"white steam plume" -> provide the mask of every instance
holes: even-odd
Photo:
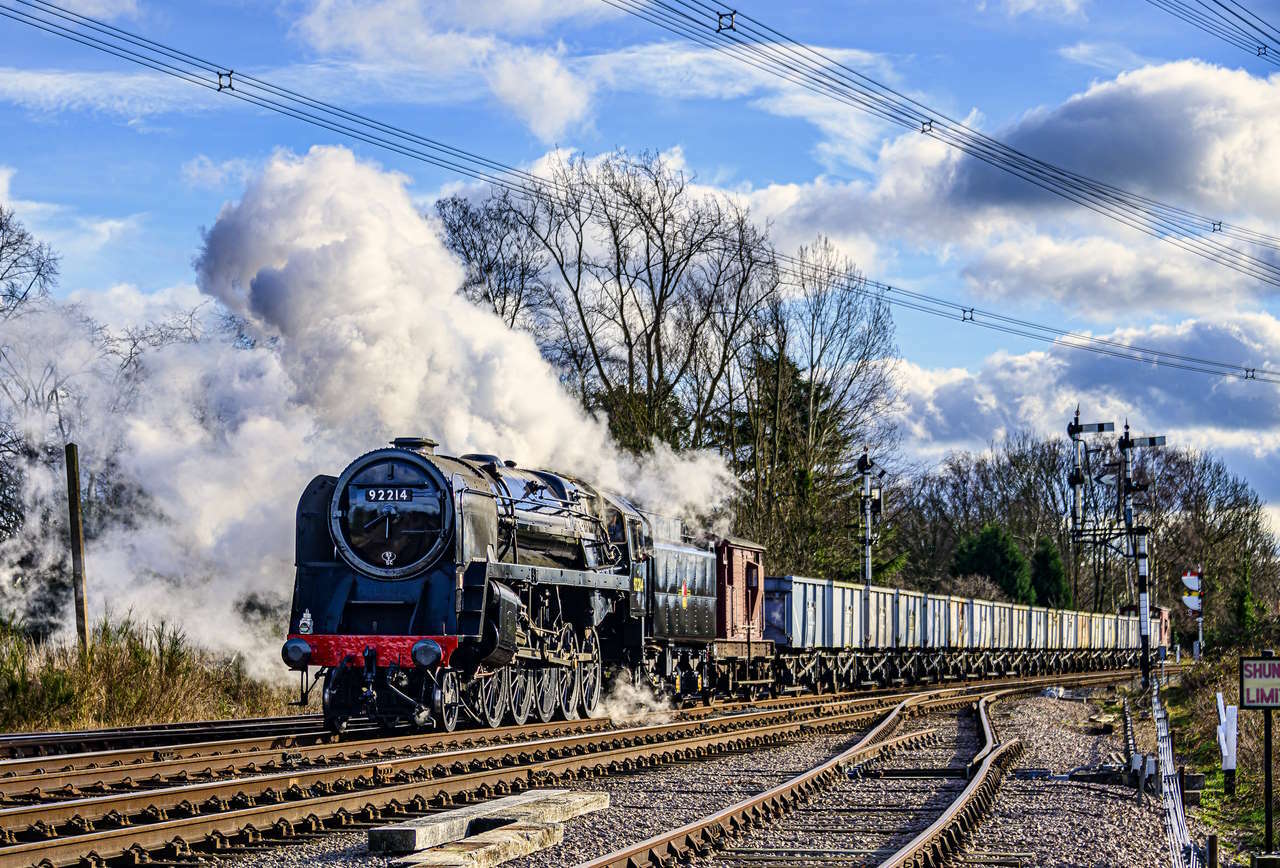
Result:
[[[283,602],[291,591],[295,505],[303,486],[315,473],[338,473],[351,458],[398,435],[430,434],[448,451],[491,451],[525,464],[563,470],[627,494],[662,512],[723,503],[733,481],[715,455],[681,456],[663,448],[643,463],[618,453],[603,424],[587,416],[567,393],[528,335],[508,331],[497,318],[456,294],[463,272],[413,205],[403,177],[358,160],[345,148],[317,148],[302,156],[278,152],[249,183],[240,201],[224,205],[196,263],[198,290],[241,319],[249,348],[218,336],[163,347],[142,356],[144,383],[126,407],[84,415],[70,435],[86,446],[86,467],[112,453],[122,472],[145,491],[152,517],[97,538],[87,551],[91,607],[177,622],[195,639],[216,649],[248,652],[257,672],[280,672],[277,651],[284,625],[272,617],[255,626],[244,618],[245,601]],[[27,499],[59,509],[59,480],[37,472],[28,486]],[[115,305],[81,297],[82,306],[99,317]],[[7,346],[24,327],[19,320],[0,324]],[[202,317],[208,331],[222,312],[207,305]],[[104,374],[79,382],[85,393],[100,388]],[[147,305],[134,295],[125,300],[132,316]],[[54,304],[51,309],[73,323],[75,310]],[[0,570],[14,576],[14,565],[0,550]],[[92,347],[91,328],[77,338]]]

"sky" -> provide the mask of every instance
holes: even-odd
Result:
[[[596,0],[208,0],[65,0],[67,6],[189,52],[506,163],[532,166],[554,148],[592,155],[618,148],[664,152],[700,183],[742,198],[786,251],[826,233],[872,278],[1120,341],[1255,366],[1280,365],[1278,290],[1036,191],[920,136],[748,69]],[[1280,73],[1140,0],[987,0],[752,3],[736,7],[937,109],[1044,159],[1129,190],[1264,232],[1280,232]],[[403,177],[413,198],[424,205],[461,182],[448,172],[255,109],[0,18],[0,198],[63,256],[59,294],[101,309],[144,295],[181,297],[193,283],[203,233],[276,155],[336,144]],[[1280,511],[1280,387],[1116,361],[900,309],[895,312],[902,392],[899,414],[909,452],[926,460],[958,448],[979,448],[1017,428],[1061,433],[1078,402],[1087,420],[1131,421],[1138,432],[1166,434],[1170,443],[1215,448]],[[1280,21],[1280,10],[1255,2],[1258,14]]]

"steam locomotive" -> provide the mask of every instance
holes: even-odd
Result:
[[[453,730],[464,716],[486,726],[594,714],[606,685],[621,676],[680,699],[746,695],[959,678],[1002,672],[1059,671],[1129,665],[1137,653],[1136,617],[1068,613],[799,577],[765,578],[761,546],[729,537],[698,545],[684,538],[679,521],[642,511],[627,499],[566,474],[527,469],[489,454],[440,455],[429,438],[398,438],[389,446],[358,457],[338,477],[319,475],[304,490],[297,509],[296,572],[284,663],[302,674],[302,703],[320,685],[325,721],[338,732],[359,716],[394,725]]]

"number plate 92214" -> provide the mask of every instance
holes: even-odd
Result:
[[[365,502],[407,502],[413,500],[413,489],[409,487],[381,487],[365,489]]]

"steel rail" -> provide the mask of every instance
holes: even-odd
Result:
[[[351,762],[365,759],[496,744],[586,732],[599,732],[619,728],[606,717],[444,733],[426,733],[300,746],[274,741],[265,749],[252,739],[247,743],[214,743],[207,752],[173,756],[161,751],[128,751],[92,756],[92,763],[51,770],[43,759],[0,762],[0,803],[77,796],[80,789],[106,790],[115,785],[161,787],[171,778],[180,783],[193,776],[218,777],[258,774],[288,768]],[[761,710],[798,713],[820,712],[829,707],[884,707],[892,698],[849,695],[844,697],[807,697],[803,703],[788,702],[780,705],[761,704]],[[722,708],[679,715],[678,720],[704,720],[718,716],[728,718],[752,711],[726,711]],[[653,717],[663,716],[664,712],[654,712]]]
[[[0,868],[25,868],[32,865],[57,866],[92,863],[128,855],[142,862],[158,851],[178,857],[188,854],[193,844],[224,848],[234,841],[258,842],[266,834],[287,838],[301,831],[318,832],[332,825],[346,826],[358,820],[373,821],[450,804],[456,799],[484,798],[522,790],[537,784],[632,769],[670,761],[701,758],[721,751],[777,743],[789,736],[852,725],[878,714],[872,710],[825,717],[776,721],[762,726],[707,733],[693,721],[684,723],[695,731],[671,742],[640,738],[628,746],[552,759],[529,755],[529,764],[494,768],[446,769],[444,777],[435,777],[435,768],[421,768],[420,775],[394,776],[372,790],[331,786],[329,791],[309,795],[272,788],[257,804],[253,799],[216,814],[200,814],[198,806],[187,804],[197,812],[177,819],[158,814],[156,821],[20,843],[0,849]],[[377,785],[377,775],[364,779]],[[776,711],[767,714],[782,717],[786,712]]]
[[[709,816],[582,864],[577,868],[638,868],[649,865],[667,865],[687,858],[689,854],[705,855],[729,838],[772,817],[788,813],[794,805],[830,785],[846,766],[859,764],[897,747],[918,744],[934,730],[921,730],[896,737],[890,737],[914,702],[912,697],[899,702],[883,720],[846,751],[798,776]]]
[[[757,730],[775,724],[796,726],[822,716],[826,708],[821,706],[810,715],[798,715],[791,709],[771,710],[704,721],[685,721],[596,732],[578,733],[506,744],[489,745],[439,753],[379,759],[329,767],[284,772],[33,804],[0,809],[0,844],[15,844],[23,839],[91,833],[98,825],[137,824],[162,820],[171,812],[196,811],[225,811],[237,803],[253,803],[258,800],[277,801],[290,795],[296,797],[327,788],[345,787],[370,789],[405,778],[436,779],[489,767],[568,761],[609,748],[670,743],[697,736],[712,737]],[[865,710],[835,717],[850,723],[880,714],[879,710]],[[0,857],[8,851],[0,846]]]
[[[100,750],[111,750],[132,747],[141,748],[182,744],[219,738],[268,737],[286,735],[324,735],[327,731],[319,714],[221,721],[202,721],[87,730],[72,730],[0,734],[0,760],[33,757],[51,757]],[[364,729],[373,728],[369,723]]]
[[[820,791],[837,782],[841,768],[862,764],[904,743],[887,737],[907,714],[923,714],[976,704],[983,735],[983,746],[965,770],[970,782],[945,815],[929,828],[939,827],[943,836],[949,828],[944,821],[960,812],[967,816],[973,809],[965,810],[969,802],[990,804],[995,792],[990,781],[992,768],[1004,768],[1015,759],[1021,745],[996,746],[996,733],[989,719],[989,704],[1007,695],[1059,683],[1087,684],[1106,683],[1133,677],[1137,670],[1122,670],[1108,673],[1089,673],[1017,679],[1019,685],[991,690],[989,685],[975,685],[963,695],[935,696],[949,691],[941,689],[908,697],[852,747],[840,755],[765,792],[747,798],[711,815],[581,864],[577,868],[642,868],[649,865],[667,866],[695,855],[704,856],[723,846],[730,839],[772,818],[787,814],[798,802],[809,801]],[[931,729],[909,734],[904,739],[935,731]],[[987,689],[976,697],[972,691]]]
[[[1022,752],[1021,742],[1016,740],[999,746],[988,714],[993,701],[1018,691],[1002,690],[986,694],[977,701],[977,712],[983,737],[983,745],[966,766],[967,785],[937,819],[881,863],[881,868],[938,868],[959,852],[961,846],[993,803],[1003,772]]]
[[[176,855],[190,843],[217,846],[232,840],[255,841],[265,833],[278,836],[294,835],[294,824],[304,821],[312,831],[349,822],[356,807],[370,817],[407,810],[402,794],[431,792],[436,801],[457,792],[484,795],[543,781],[683,758],[694,758],[728,747],[777,742],[789,734],[861,723],[876,713],[866,710],[830,715],[833,710],[887,701],[890,697],[847,693],[850,699],[805,697],[815,716],[803,717],[795,702],[775,710],[722,717],[700,727],[695,719],[639,729],[649,731],[622,748],[600,750],[623,730],[599,733],[593,746],[589,736],[567,736],[557,741],[579,739],[578,756],[552,755],[536,748],[550,739],[510,746],[528,748],[515,757],[516,766],[502,766],[498,746],[440,756],[405,757],[386,762],[357,763],[316,773],[312,792],[283,782],[300,775],[278,775],[222,782],[223,791],[200,784],[205,801],[181,799],[171,812],[150,803],[133,815],[109,807],[100,824],[72,814],[60,827],[37,818],[29,829],[9,835],[14,844],[0,848],[0,868],[38,863],[45,865],[78,864],[133,850],[136,861],[167,844]],[[990,685],[973,684],[938,688],[916,695],[911,701],[965,701],[959,696]],[[1069,676],[1075,681],[1131,677],[1130,670],[1117,673]],[[465,780],[479,780],[475,775],[485,776],[497,788],[466,789]],[[1028,688],[1063,678],[1010,679]],[[683,726],[685,735],[672,741],[656,738],[654,728],[677,734]],[[746,725],[765,721],[771,715],[792,719],[750,729]],[[324,809],[298,819],[299,806],[319,805]],[[94,802],[100,809],[127,796],[105,797]],[[187,831],[169,839],[156,838],[177,828]],[[67,803],[51,803],[44,808],[62,812]],[[238,828],[233,822],[248,817],[258,818]],[[30,832],[46,836],[43,840],[24,840]],[[259,789],[245,793],[246,782]],[[153,799],[162,789],[145,793]],[[125,850],[112,849],[126,840]],[[707,735],[708,726],[722,730]],[[263,817],[275,818],[269,823],[258,822]],[[210,807],[218,813],[201,813]]]
[[[93,765],[48,770],[38,767],[20,774],[5,771],[0,763],[0,806],[5,799],[58,797],[61,793],[73,797],[76,790],[90,789],[101,790],[117,785],[133,787],[174,782],[180,777],[221,777],[267,773],[283,767],[294,768],[310,765],[347,762],[405,754],[455,749],[483,744],[508,744],[528,737],[552,737],[569,733],[605,731],[613,726],[608,719],[597,718],[498,728],[471,733],[472,737],[460,738],[456,734],[435,733],[299,746],[286,743],[263,748],[255,740],[248,749],[233,749],[189,756],[169,757],[162,751],[153,751],[138,760],[126,763],[116,759]]]
[[[301,746],[351,744],[350,736],[339,739],[326,729],[314,732],[299,732],[263,737],[250,737],[56,754],[46,754],[20,758],[0,759],[0,788],[6,778],[82,768],[95,768],[152,762],[162,758],[175,760],[184,758],[254,752]],[[902,696],[904,691],[849,691],[837,694],[809,694],[746,702],[734,700],[672,711],[684,718],[703,718],[718,714],[733,713],[737,709],[794,708],[825,700],[829,701],[862,699],[870,702],[888,696]],[[476,727],[439,735],[465,745],[472,739],[487,739],[490,734],[515,729],[511,726],[492,729]],[[368,742],[398,738],[392,734],[373,739],[362,738],[357,741]],[[526,724],[525,727],[557,725],[553,724]],[[568,721],[559,721],[560,726],[570,725]],[[366,731],[355,735],[368,736]]]

